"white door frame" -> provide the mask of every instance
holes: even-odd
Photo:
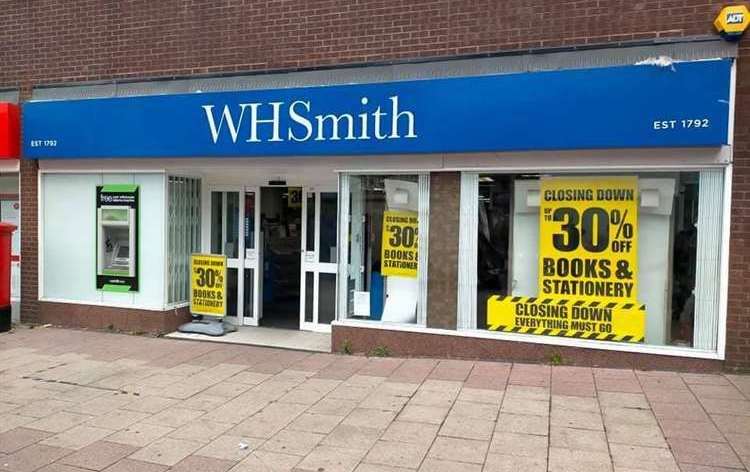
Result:
[[[321,193],[332,193],[336,194],[338,190],[335,186],[324,186],[320,187],[303,187],[302,205],[301,258],[300,283],[300,330],[306,330],[331,333],[331,324],[319,324],[318,319],[319,297],[320,293],[319,286],[320,274],[332,274],[337,275],[338,266],[337,262],[320,262],[320,239]],[[315,195],[314,222],[314,242],[313,251],[307,251],[307,227],[308,198],[311,193]],[[306,279],[307,273],[313,273],[312,323],[305,320],[307,294]]]
[[[244,234],[245,197],[248,192],[254,192],[254,200],[253,219],[254,223],[253,234],[253,249],[247,249],[244,245],[244,236],[243,239],[243,267],[241,277],[243,285],[243,311],[244,309],[244,270],[253,269],[253,302],[252,313],[244,313],[243,322],[244,325],[257,326],[262,315],[262,302],[263,250],[262,246],[263,240],[261,233],[260,235],[261,194],[259,186],[245,186],[242,195],[242,202],[243,216],[240,222],[241,227],[240,231]]]
[[[261,186],[245,186],[209,185],[206,195],[207,201],[204,208],[208,208],[208,217],[204,219],[206,225],[208,238],[204,246],[204,252],[211,252],[212,218],[210,213],[214,210],[211,204],[212,192],[222,192],[222,207],[221,247],[223,253],[226,247],[227,201],[227,193],[236,192],[239,198],[238,239],[238,247],[237,258],[227,258],[227,268],[237,269],[237,311],[236,324],[241,325],[258,326],[263,313],[263,236],[261,232]],[[320,274],[337,274],[338,263],[334,262],[320,262],[320,217],[321,193],[337,193],[336,186],[310,187],[288,185],[286,186],[302,188],[300,291],[300,330],[331,332],[330,324],[318,324],[319,286]],[[254,249],[245,248],[245,196],[247,192],[254,192]],[[314,251],[306,251],[307,243],[307,197],[310,192],[315,193],[314,223]],[[306,273],[313,273],[313,322],[305,322],[306,284]],[[244,271],[248,269],[253,269],[253,277],[252,281],[254,294],[252,312],[246,312],[244,305],[245,282]]]
[[[258,269],[259,265],[262,261],[262,257],[256,257],[263,251],[257,251],[258,245],[261,240],[259,235],[260,197],[259,188],[253,187],[216,185],[209,185],[207,195],[208,217],[204,220],[208,226],[208,236],[207,247],[203,247],[206,253],[211,251],[212,223],[212,208],[211,200],[213,192],[220,192],[222,203],[221,208],[222,214],[221,225],[221,250],[224,254],[227,238],[226,226],[227,222],[227,193],[234,193],[238,194],[238,245],[236,258],[227,258],[227,269],[237,269],[237,297],[236,301],[237,311],[236,317],[232,316],[226,316],[238,325],[250,325],[257,326],[259,318],[256,314],[260,313],[262,300],[257,295],[263,282],[259,282]],[[255,191],[255,199],[254,219],[255,225],[255,254],[248,253],[245,248],[245,227],[244,223],[245,211],[245,191]],[[244,269],[254,269],[253,280],[254,296],[253,312],[246,313],[244,307]]]

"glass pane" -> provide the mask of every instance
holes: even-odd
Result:
[[[493,294],[510,294],[509,279],[508,273],[510,269],[509,246],[511,217],[512,211],[511,207],[513,187],[513,179],[509,176],[484,176],[480,178],[479,189],[478,219],[479,223],[478,241],[477,278],[478,297],[477,304],[477,326],[483,328],[487,326],[487,298]]]
[[[316,250],[314,245],[315,241],[314,237],[315,233],[315,193],[312,192],[307,193],[306,203],[307,207],[306,214],[306,251],[312,252]]]
[[[322,324],[330,324],[333,320],[335,316],[335,304],[336,282],[336,274],[320,273],[319,276],[318,311],[318,322]]]
[[[124,227],[120,226],[103,226],[104,250],[103,270],[101,274],[114,275],[121,275],[128,276],[131,270],[132,262],[134,254],[130,247],[130,229],[129,225]]]
[[[244,269],[244,276],[243,313],[243,317],[252,317],[254,312],[254,269]]]
[[[349,302],[349,317],[404,323],[415,323],[419,292],[418,275],[418,241],[419,225],[418,216],[419,200],[418,175],[400,175],[384,176],[350,176],[350,237],[348,277],[350,291],[347,295]],[[335,205],[335,199],[330,199],[330,204]]]
[[[228,278],[227,283],[227,311],[226,316],[237,316],[238,288],[238,269],[234,268],[227,268],[227,275]]]
[[[211,192],[211,254],[222,254],[221,246],[222,244],[222,200],[223,192]]]
[[[101,212],[102,220],[104,223],[112,221],[113,222],[127,222],[129,217],[129,210],[127,209],[102,208]]]
[[[305,321],[312,323],[313,321],[314,295],[314,272],[305,272]]]
[[[244,222],[245,244],[245,249],[254,249],[255,237],[255,192],[245,192],[245,213]]]
[[[709,301],[702,297],[702,289],[716,294],[716,276],[710,271],[711,261],[718,260],[721,237],[710,235],[709,231],[720,226],[723,183],[720,177],[711,182],[697,172],[619,173],[612,175],[479,175],[477,245],[477,327],[507,332],[517,328],[538,328],[527,333],[537,335],[575,335],[592,340],[712,349],[715,333],[715,308],[707,308]],[[542,196],[538,206],[529,205],[529,195]],[[557,301],[554,309],[547,308],[545,299]]]
[[[224,248],[224,254],[229,258],[238,258],[239,228],[239,192],[226,192],[226,213],[227,217],[225,230],[226,236],[226,240]]]
[[[337,194],[334,192],[321,192],[320,213],[320,228],[319,261],[327,263],[336,263],[337,235]]]

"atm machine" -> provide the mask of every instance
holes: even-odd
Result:
[[[138,268],[137,264],[138,246],[138,220],[137,216],[138,204],[138,185],[104,185],[97,187],[97,270],[96,283],[99,290],[114,292],[133,292],[138,291]]]

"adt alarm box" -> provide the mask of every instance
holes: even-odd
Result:
[[[133,292],[138,290],[138,186],[129,184],[110,184],[97,187],[97,267],[96,286],[99,290],[118,292]]]

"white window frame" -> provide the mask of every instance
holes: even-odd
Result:
[[[390,326],[395,327],[401,326],[415,328],[422,330],[426,329],[429,249],[429,229],[430,173],[423,171],[392,171],[376,170],[360,171],[339,171],[338,210],[338,262],[338,274],[336,286],[336,317],[332,325],[340,325],[345,324],[362,325],[373,328]],[[398,323],[376,320],[366,320],[352,319],[348,317],[348,281],[350,204],[350,187],[349,177],[362,175],[414,175],[418,176],[419,196],[418,210],[419,224],[418,243],[419,247],[417,316],[416,323]]]
[[[338,267],[337,262],[320,262],[320,256],[322,249],[320,245],[320,226],[322,193],[338,193],[338,189],[331,186],[302,187],[301,250],[300,293],[300,330],[327,333],[331,333],[331,324],[319,323],[320,291],[320,275],[336,275],[335,289],[338,290]],[[312,301],[312,321],[306,321],[307,301],[307,291],[306,278],[308,273],[313,275]],[[308,211],[313,215],[313,249],[308,251]],[[308,195],[314,195],[315,204],[313,209],[308,206]],[[340,252],[338,246],[339,234],[337,231],[337,247],[336,251],[337,257]],[[334,295],[334,302],[337,306],[337,295]],[[335,319],[335,307],[334,305],[334,321]],[[339,199],[337,194],[337,203]]]

